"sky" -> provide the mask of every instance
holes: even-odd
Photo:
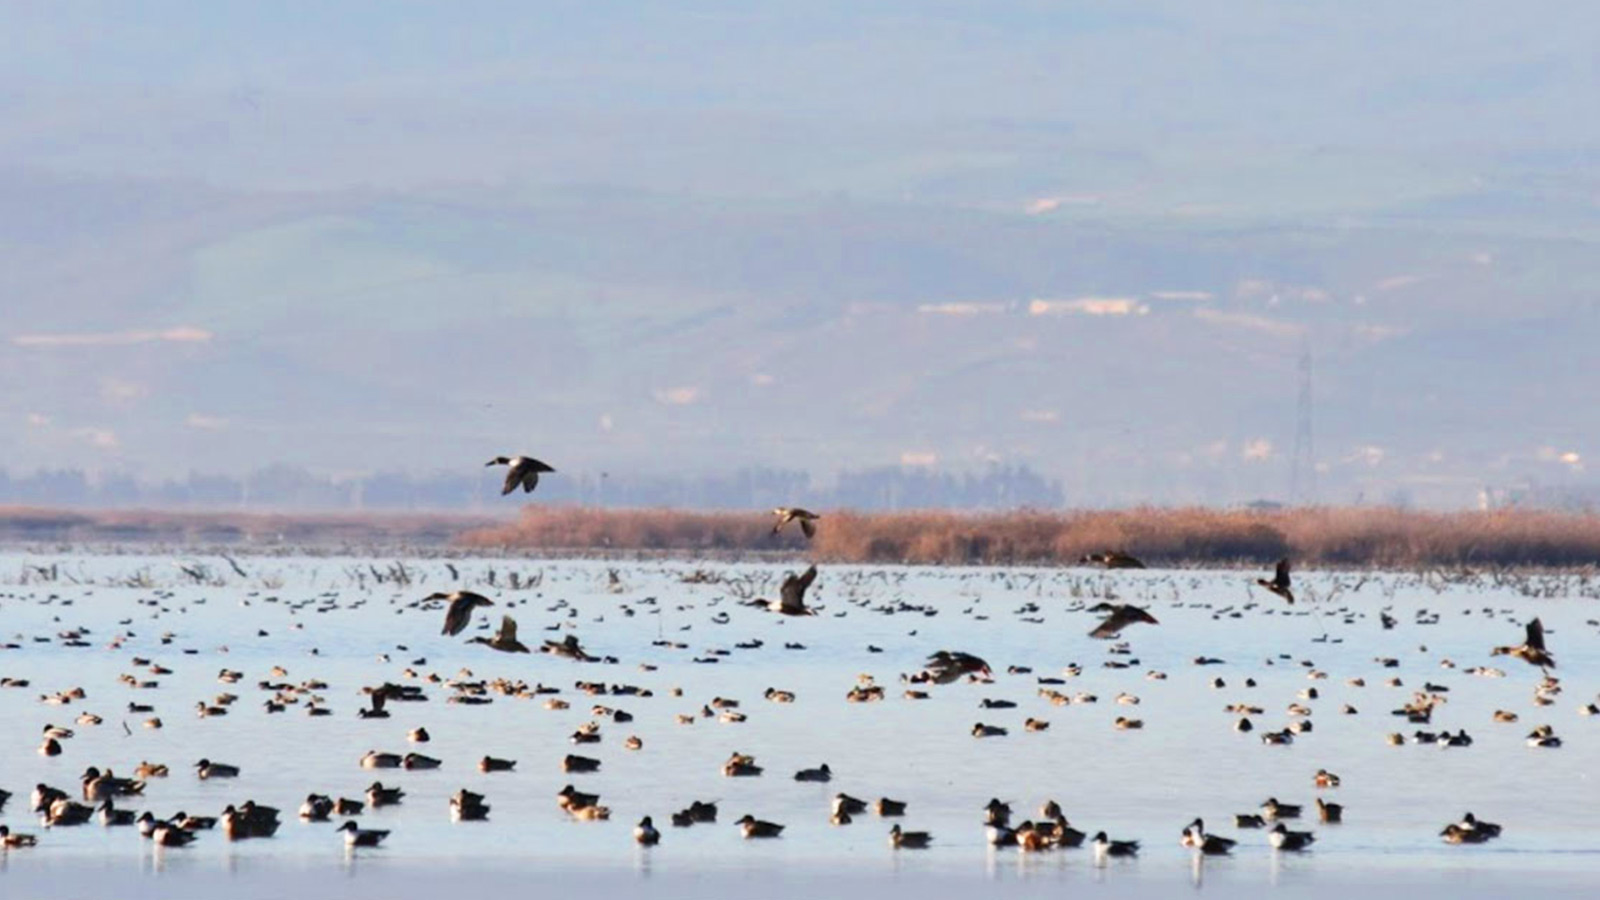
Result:
[[[65,467],[151,479],[285,463],[336,476],[452,470],[504,452],[532,452],[568,471],[699,475],[755,465],[808,470],[822,483],[841,470],[891,466],[958,472],[1021,464],[1063,483],[1070,504],[1216,503],[1288,498],[1297,441],[1321,501],[1471,506],[1484,488],[1587,487],[1600,419],[1593,404],[1600,226],[1600,11],[1577,2],[918,2],[164,3],[23,2],[0,6],[0,461],[12,471]],[[1310,404],[1301,402],[1304,359],[1311,359]]]

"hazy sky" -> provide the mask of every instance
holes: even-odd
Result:
[[[285,461],[332,473],[453,468],[511,449],[538,453],[569,470],[711,471],[758,463],[832,472],[896,463],[957,470],[1018,461],[1060,479],[1081,502],[1226,502],[1284,494],[1295,435],[1301,351],[1315,356],[1313,424],[1323,498],[1471,504],[1480,486],[1584,484],[1600,418],[1593,405],[1600,220],[1600,10],[1581,2],[809,2],[12,3],[0,5],[0,456],[11,470],[64,465],[150,477]]]

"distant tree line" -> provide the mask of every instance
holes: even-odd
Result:
[[[1067,501],[1060,482],[1048,480],[1025,466],[995,466],[979,472],[954,473],[922,468],[886,467],[840,472],[832,484],[821,484],[805,471],[759,468],[693,476],[583,474],[548,477],[530,498],[544,503],[633,508],[760,509],[783,505],[880,510],[941,508],[978,510],[1064,507]],[[126,473],[91,474],[75,469],[48,469],[17,475],[0,469],[0,504],[65,507],[242,510],[414,511],[485,510],[517,501],[498,496],[503,469],[428,473],[384,472],[359,476],[330,476],[279,463],[238,476],[193,472],[181,479],[143,480]]]

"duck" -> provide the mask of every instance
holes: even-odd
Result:
[[[347,820],[336,830],[343,833],[346,846],[351,848],[362,847],[377,847],[389,834],[389,830],[365,830],[360,828],[354,820]]]
[[[91,807],[66,798],[59,798],[51,803],[45,815],[45,823],[51,827],[80,825],[89,821],[95,810]]]
[[[940,650],[931,655],[926,662],[924,671],[911,679],[943,685],[952,683],[967,675],[989,679],[993,677],[989,664],[981,658],[964,652]]]
[[[476,643],[485,645],[494,650],[511,653],[531,653],[530,649],[517,639],[517,624],[511,616],[504,615],[499,628],[493,636],[488,638],[480,636],[471,638],[467,643]]]
[[[804,508],[794,507],[780,507],[772,510],[773,515],[778,519],[771,532],[774,535],[778,535],[789,522],[797,522],[802,532],[807,539],[814,538],[816,531],[816,522],[822,517]]]
[[[660,842],[660,833],[653,825],[652,817],[647,815],[642,818],[635,827],[633,833],[635,842],[644,846],[654,846]]]
[[[832,800],[832,811],[836,814],[841,812],[851,815],[861,814],[866,812],[868,808],[867,802],[842,792],[835,795]]]
[[[1139,850],[1139,841],[1115,840],[1109,839],[1105,831],[1100,831],[1095,834],[1092,841],[1096,861],[1102,861],[1107,858],[1128,858],[1137,857]]]
[[[235,778],[239,776],[241,769],[237,766],[221,763],[215,763],[203,757],[194,765],[201,780],[214,779]]]
[[[1335,803],[1327,803],[1319,797],[1315,800],[1318,811],[1320,821],[1325,824],[1336,824],[1342,822],[1343,805]]]
[[[516,766],[516,760],[499,758],[486,755],[479,760],[478,767],[480,772],[487,773],[511,771]]]
[[[1464,828],[1456,823],[1449,823],[1440,833],[1446,843],[1455,844],[1477,844],[1484,843],[1491,839],[1490,835],[1474,829]]]
[[[989,725],[979,722],[974,724],[971,733],[976,738],[1000,737],[1008,735],[1008,730],[1000,726]]]
[[[1179,844],[1199,850],[1204,855],[1228,855],[1237,842],[1235,840],[1205,833],[1203,820],[1197,817],[1185,830]]]
[[[501,455],[494,458],[485,464],[485,468],[503,464],[509,467],[502,486],[501,497],[510,494],[520,486],[525,493],[530,493],[536,488],[541,473],[554,473],[556,470],[538,459],[521,455],[510,457]]]
[[[891,829],[889,833],[889,843],[893,849],[925,849],[931,843],[932,837],[929,832],[916,832],[906,831],[897,823]]]
[[[301,805],[298,811],[299,818],[316,822],[327,821],[334,812],[335,804],[331,797],[313,793],[308,795],[306,799]]]
[[[361,767],[368,769],[383,769],[400,768],[404,758],[397,753],[369,750],[360,760]]]
[[[825,783],[832,780],[831,768],[825,763],[816,768],[803,769],[796,772],[793,779],[798,782],[816,782]]]
[[[776,600],[757,599],[749,601],[747,605],[764,608],[771,612],[789,616],[817,616],[819,611],[806,605],[804,600],[805,594],[818,575],[817,567],[812,565],[799,575],[791,573],[786,576],[780,587],[780,599]]]
[[[451,592],[435,592],[424,598],[424,602],[433,601],[443,601],[448,604],[441,634],[445,636],[454,636],[463,632],[470,623],[474,608],[495,605],[489,598],[471,591],[458,590]]]
[[[125,810],[115,809],[113,798],[107,797],[98,808],[101,823],[108,827],[121,827],[134,825],[136,821],[136,813],[132,810]]]
[[[1276,821],[1280,819],[1288,819],[1299,818],[1303,809],[1300,805],[1280,804],[1275,797],[1270,797],[1261,805],[1261,814],[1266,821]]]
[[[1236,827],[1246,829],[1255,829],[1264,828],[1266,820],[1262,816],[1255,814],[1236,814],[1234,818]]]
[[[896,817],[905,815],[907,807],[907,802],[894,800],[884,797],[880,797],[874,806],[874,812],[880,817]]]
[[[181,847],[189,844],[196,840],[196,835],[192,831],[167,823],[156,822],[150,837],[156,845],[162,847]]]
[[[778,838],[786,826],[756,819],[751,814],[747,814],[734,823],[740,827],[743,837],[747,839],[758,838]]]
[[[167,765],[142,761],[134,772],[134,778],[147,781],[154,778],[164,778],[169,776],[169,769]]]
[[[406,793],[399,787],[386,787],[376,780],[366,791],[367,804],[374,808],[399,804]]]
[[[557,793],[558,807],[568,811],[582,808],[597,805],[600,799],[598,794],[591,794],[578,791],[573,785],[569,784]]]
[[[1050,729],[1050,721],[1030,717],[1025,720],[1024,725],[1024,731],[1032,733],[1041,732]]]
[[[722,766],[722,774],[726,777],[753,777],[761,775],[764,770],[761,766],[755,764],[754,757],[735,752]]]
[[[438,769],[442,764],[441,760],[419,753],[411,752],[404,755],[402,762],[402,767],[407,770],[429,770]]]
[[[31,834],[13,833],[7,825],[0,825],[0,848],[8,849],[15,849],[33,847],[37,845],[37,837]]]
[[[1502,828],[1499,824],[1485,822],[1478,819],[1469,810],[1458,824],[1462,828],[1482,833],[1492,838],[1500,836]]]
[[[482,821],[487,819],[491,808],[485,801],[484,795],[472,792],[463,788],[450,797],[449,805],[452,821]]]
[[[1517,646],[1500,646],[1491,649],[1491,656],[1508,655],[1521,659],[1525,662],[1543,669],[1556,668],[1553,656],[1545,647],[1545,633],[1540,619],[1534,618],[1525,626],[1525,642]]]
[[[1293,605],[1294,597],[1291,587],[1290,570],[1290,563],[1288,558],[1283,558],[1277,563],[1273,580],[1257,579],[1256,583],[1286,600],[1288,604]]]
[[[417,743],[426,743],[431,741],[431,736],[425,727],[419,727],[408,731],[407,736],[408,742]]]
[[[1144,624],[1159,625],[1159,621],[1145,609],[1129,604],[1115,604],[1104,602],[1091,607],[1086,611],[1094,613],[1107,613],[1106,617],[1088,634],[1093,639],[1111,639],[1117,637],[1121,630],[1134,624]]]
[[[1276,850],[1299,852],[1307,849],[1315,840],[1315,835],[1310,832],[1288,830],[1284,824],[1280,822],[1269,833],[1269,845]]]

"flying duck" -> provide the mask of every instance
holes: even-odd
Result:
[[[820,516],[808,510],[801,508],[780,507],[773,510],[773,514],[777,517],[777,521],[772,530],[773,535],[779,534],[790,521],[797,521],[805,537],[809,539],[815,536],[816,528],[816,521]]]
[[[1136,623],[1159,624],[1158,620],[1142,608],[1128,604],[1099,603],[1087,611],[1092,612],[1104,612],[1109,614],[1096,628],[1089,633],[1090,637],[1098,639],[1108,639],[1116,637],[1123,628]]]
[[[526,492],[532,492],[538,484],[540,473],[552,473],[556,470],[539,460],[521,455],[513,457],[498,456],[484,465],[486,466],[505,465],[509,466],[502,488],[502,496],[512,493],[519,485]]]
[[[442,600],[449,602],[441,635],[453,636],[462,632],[470,622],[473,609],[480,606],[493,606],[493,602],[486,597],[470,591],[457,591],[449,593],[436,592],[423,599],[427,601]]]
[[[1290,564],[1288,558],[1283,558],[1277,564],[1274,578],[1269,581],[1265,579],[1257,579],[1257,584],[1282,597],[1290,604],[1294,604],[1294,596],[1291,589],[1290,570]]]

